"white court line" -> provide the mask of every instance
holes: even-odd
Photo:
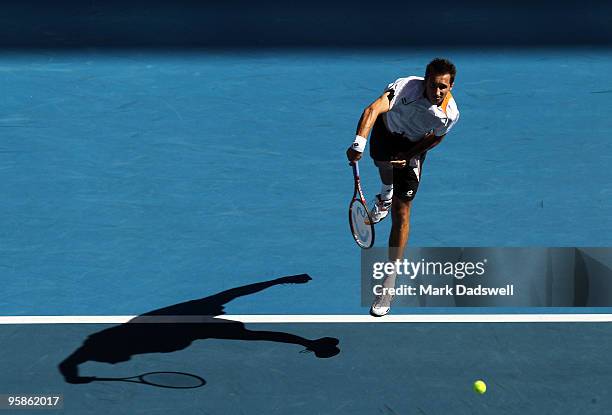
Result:
[[[440,314],[430,315],[389,315],[381,318],[377,318],[366,315],[226,315],[214,316],[219,319],[238,321],[245,323],[530,323],[571,322],[612,322],[612,314],[449,314],[445,315]],[[94,324],[118,324],[127,322],[138,316],[0,316],[0,324]],[[142,323],[161,322],[212,322],[213,316],[150,316],[138,318]]]

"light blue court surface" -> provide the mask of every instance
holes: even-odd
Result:
[[[411,244],[425,246],[610,246],[612,242],[611,119],[607,115],[612,85],[605,74],[612,72],[612,52],[600,49],[540,50],[429,50],[425,52],[301,51],[170,52],[110,51],[3,53],[1,57],[0,152],[0,216],[3,222],[0,237],[0,262],[4,290],[2,315],[131,315],[247,283],[305,272],[314,277],[307,289],[271,290],[231,304],[232,314],[346,314],[366,312],[359,305],[359,251],[348,232],[347,208],[352,191],[352,176],[344,155],[361,112],[393,79],[419,73],[435,54],[453,58],[459,70],[454,93],[462,114],[459,125],[427,159],[422,185],[413,210]],[[366,159],[361,168],[366,192],[371,199],[380,186],[374,166]],[[378,226],[377,246],[385,246],[389,221]]]

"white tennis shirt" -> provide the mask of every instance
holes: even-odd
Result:
[[[403,135],[411,141],[415,142],[421,140],[424,136],[433,131],[436,136],[441,136],[449,132],[459,119],[459,113],[456,102],[451,95],[445,104],[440,106],[432,105],[424,95],[425,86],[423,77],[410,76],[405,78],[400,78],[388,85],[384,92],[392,91],[393,96],[390,102],[390,110],[384,114],[386,126],[391,132]]]

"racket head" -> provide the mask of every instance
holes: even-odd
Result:
[[[150,372],[138,376],[139,380],[143,383],[148,385],[167,388],[187,389],[196,388],[206,385],[206,381],[202,378],[196,375],[180,372]]]
[[[144,384],[156,387],[178,389],[188,389],[197,388],[205,385],[206,381],[202,377],[192,374],[181,372],[149,372],[140,375],[128,378],[111,378],[95,377],[94,380],[99,381],[119,381]]]
[[[363,249],[368,249],[373,246],[375,237],[374,225],[370,217],[369,212],[362,200],[354,198],[349,207],[349,222],[352,235],[357,245]]]

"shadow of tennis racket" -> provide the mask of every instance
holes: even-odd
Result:
[[[187,373],[179,372],[149,372],[137,376],[122,378],[116,378],[94,377],[90,380],[109,382],[116,381],[134,383],[138,383],[162,388],[183,389],[190,389],[202,387],[206,384],[206,380],[199,376]]]

